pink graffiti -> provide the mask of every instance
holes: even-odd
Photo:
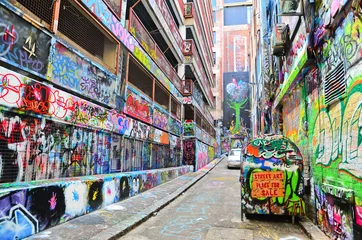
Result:
[[[52,195],[51,199],[48,201],[50,204],[50,210],[54,210],[56,206],[57,203],[56,200],[57,202],[56,193],[53,192]]]
[[[183,97],[183,104],[192,104],[192,97]]]
[[[110,187],[107,187],[107,195],[111,195],[112,193],[112,191]]]
[[[58,118],[69,122],[87,125],[91,123],[95,127],[100,127],[108,130],[115,131],[122,134],[126,129],[128,125],[128,119],[122,114],[118,113],[114,110],[110,111],[106,109],[73,96],[71,96],[60,90],[55,89],[40,83],[34,80],[28,79],[23,82],[20,75],[7,70],[5,73],[0,73],[0,102],[4,105],[10,107],[15,107],[22,111],[29,111],[35,113]]]
[[[4,42],[7,42],[9,37],[10,43],[10,51],[12,51],[13,47],[13,46],[15,43],[16,36],[16,32],[14,28],[14,25],[12,25],[11,30],[11,32],[8,26],[5,30],[5,32],[3,38]]]
[[[67,115],[68,111],[74,111],[74,104],[72,99],[65,100],[65,98],[60,96],[60,92],[57,90],[53,90],[46,86],[36,82],[32,82],[31,84],[27,85],[22,83],[20,79],[14,74],[9,73],[7,74],[0,74],[1,88],[0,99],[11,105],[16,104],[19,109],[23,110],[32,111],[36,113],[45,114],[49,114],[60,118],[64,118]]]
[[[121,24],[118,19],[114,16],[112,16],[112,22],[110,26],[112,31],[126,47],[132,52],[134,51],[134,47],[136,43],[136,42],[130,34]]]

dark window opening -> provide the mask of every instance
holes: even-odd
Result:
[[[80,10],[68,0],[62,0],[61,3],[59,17],[59,23],[58,30],[66,37],[85,50],[92,55],[99,59],[108,66],[112,68],[112,70],[116,70],[116,63],[117,43],[116,43],[108,38],[105,33],[98,28],[96,23],[88,17],[85,13]]]
[[[171,113],[179,119],[181,118],[181,104],[179,103],[172,97],[171,100]]]
[[[196,119],[195,120],[196,124],[200,127],[202,127],[202,118],[200,113],[198,112],[196,112]]]
[[[146,73],[144,69],[140,66],[140,64],[136,62],[137,61],[130,57],[129,61],[128,78],[128,82],[130,83],[145,94],[152,99],[153,79],[150,75]]]
[[[168,7],[173,18],[177,27],[181,26],[180,25],[180,24],[177,18],[174,10],[172,6],[171,1],[165,1],[168,6]]]
[[[166,110],[169,110],[169,98],[170,94],[162,87],[157,83],[156,82],[155,87],[154,101],[160,105],[160,106]]]
[[[208,130],[206,125],[206,121],[203,119],[202,118],[201,124],[201,128],[208,132],[207,130]]]
[[[187,120],[194,120],[194,111],[192,106],[190,105],[184,105],[184,119]]]

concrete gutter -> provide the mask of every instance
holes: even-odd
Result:
[[[298,222],[302,229],[305,233],[307,235],[313,240],[327,240],[331,239],[329,237],[325,235],[325,233],[320,230],[308,217],[299,217],[299,221]]]

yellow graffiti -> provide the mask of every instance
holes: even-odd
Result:
[[[24,45],[23,48],[23,49],[29,53],[29,58],[28,56],[29,60],[31,56],[37,57],[35,53],[36,45],[36,44],[35,42],[32,46],[32,37],[30,36],[26,39],[25,44],[28,44],[28,48],[27,49]]]
[[[287,209],[290,215],[299,215],[304,216],[305,214],[305,210],[304,203],[303,199],[300,198],[299,200],[292,200],[288,199],[286,203],[287,207],[288,205]]]
[[[99,190],[97,189],[93,194],[92,200],[94,200],[92,201],[96,200]]]
[[[259,224],[258,225],[259,232],[258,230],[257,235],[260,237],[262,237],[270,239],[277,240],[279,239],[278,235],[274,232],[272,232],[267,228],[266,228],[263,226]]]

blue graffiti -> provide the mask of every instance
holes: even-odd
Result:
[[[168,236],[172,236],[179,237],[196,240],[201,239],[203,234],[206,234],[207,232],[211,227],[211,225],[207,224],[200,223],[200,221],[204,221],[208,219],[204,216],[195,216],[191,217],[185,216],[181,216],[170,222],[170,224],[164,228],[161,232],[161,234]]]
[[[4,237],[4,239],[21,239],[29,236],[38,232],[39,230],[39,226],[38,222],[34,216],[32,216],[24,206],[19,204],[12,207],[9,212],[9,215],[0,219],[0,236]]]

